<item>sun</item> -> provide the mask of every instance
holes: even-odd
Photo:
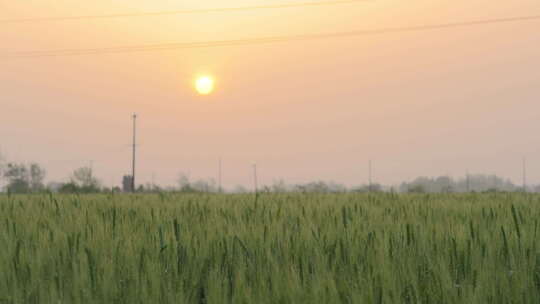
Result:
[[[202,95],[207,95],[213,92],[214,90],[214,80],[212,77],[208,76],[202,76],[197,78],[195,84],[195,88],[198,93]]]

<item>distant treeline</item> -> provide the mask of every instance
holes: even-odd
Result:
[[[71,193],[91,193],[100,192],[105,190],[101,185],[98,179],[93,176],[92,169],[88,167],[84,167],[74,170],[68,182],[60,183],[56,182],[44,183],[46,175],[46,171],[43,167],[36,163],[27,164],[19,163],[6,163],[0,165],[0,176],[3,183],[3,190],[12,193],[36,193],[48,191]]]
[[[495,175],[475,174],[456,179],[446,176],[432,177],[419,177],[411,182],[402,183],[399,188],[399,192],[418,192],[439,193],[462,192],[488,192],[501,191],[505,192],[530,191],[540,192],[540,186],[534,186],[529,189],[525,189],[514,184],[508,179],[504,179]]]
[[[457,179],[448,176],[430,177],[419,177],[409,182],[404,182],[400,185],[389,186],[376,183],[368,184],[352,187],[347,187],[341,184],[333,182],[318,181],[301,184],[289,184],[282,180],[276,181],[270,185],[262,186],[256,190],[260,192],[279,193],[292,192],[311,193],[376,192],[427,193],[478,192],[519,192],[523,191],[534,192],[540,192],[540,185],[530,186],[525,189],[514,184],[509,180],[493,175],[473,174]],[[132,192],[129,175],[123,177],[123,187],[106,187],[94,175],[91,167],[82,167],[75,170],[69,177],[67,182],[50,182],[45,185],[46,170],[37,163],[26,164],[22,163],[4,162],[0,159],[0,191],[15,193],[35,193],[44,192],[77,193],[122,192]],[[226,191],[219,186],[214,179],[206,179],[192,180],[185,174],[179,174],[176,186],[163,187],[153,184],[137,185],[135,192],[171,192],[194,193],[218,193],[222,192],[237,193],[252,192],[256,189],[249,189],[240,185]]]

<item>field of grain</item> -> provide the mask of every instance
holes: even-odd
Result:
[[[491,194],[262,194],[256,200],[254,195],[183,195],[179,194],[139,195],[54,195],[0,196],[0,303],[413,303],[540,303],[540,251],[537,244],[540,215],[540,195],[492,193]]]

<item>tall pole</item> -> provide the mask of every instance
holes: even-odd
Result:
[[[526,177],[527,179],[526,172],[526,159],[524,156],[523,161],[523,168],[522,166],[523,172],[523,191],[526,192],[527,192],[527,181]]]
[[[95,161],[91,160],[90,159],[89,163],[90,177],[92,181],[93,179],[93,162]]]
[[[466,172],[466,191],[469,192],[470,192],[470,177],[468,169]]]
[[[257,165],[255,162],[253,165],[254,182],[254,188],[255,194],[258,194],[258,186],[257,169]]]
[[[132,185],[131,184],[132,192],[135,192],[135,188],[136,182],[135,184],[136,170],[136,126],[137,114],[133,114],[132,119],[133,117],[133,136],[132,155],[132,181],[131,179]]]
[[[222,193],[222,160],[223,159],[219,158],[218,169],[218,192],[221,193]]]
[[[93,169],[93,165],[94,161],[93,160],[89,160],[88,163],[88,167],[91,173],[92,173]]]
[[[372,190],[372,161],[370,160],[369,159],[368,175],[369,184],[369,188],[368,189],[370,193]]]

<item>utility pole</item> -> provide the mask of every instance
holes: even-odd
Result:
[[[527,192],[527,181],[526,177],[527,179],[526,172],[526,159],[524,156],[523,161],[523,168],[522,166],[523,174],[523,191],[526,192]]]
[[[219,158],[218,169],[218,193],[222,193],[222,160],[223,159]]]
[[[132,154],[132,181],[131,179],[132,185],[132,192],[135,192],[135,188],[136,182],[135,184],[136,164],[136,126],[137,114],[133,114],[132,119],[133,117],[133,135]]]
[[[92,160],[90,160],[89,163],[90,177],[92,181],[93,179],[93,165],[94,161]]]
[[[255,163],[253,163],[253,167],[254,181],[254,188],[255,194],[258,194],[258,186],[257,169],[257,164]]]
[[[470,190],[470,176],[468,170],[466,172],[466,190],[469,194]]]
[[[372,190],[372,162],[373,161],[369,160],[368,173],[369,187],[368,189],[370,193]]]

